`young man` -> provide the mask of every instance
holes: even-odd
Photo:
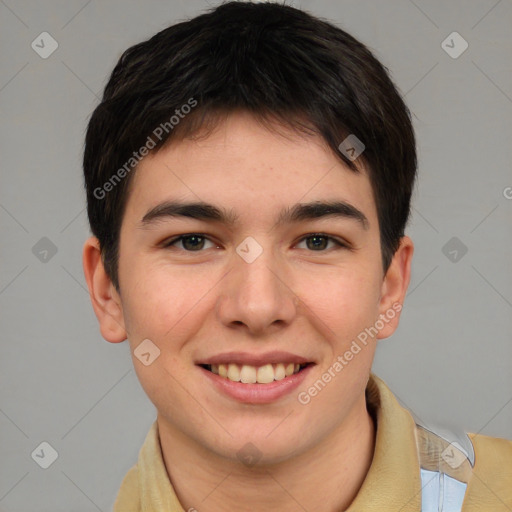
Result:
[[[371,369],[377,339],[389,337],[396,330],[410,278],[413,242],[404,234],[416,172],[415,140],[407,109],[380,62],[360,43],[337,27],[287,5],[230,2],[194,19],[174,25],[124,52],[88,125],[84,161],[89,217],[93,235],[84,245],[84,271],[103,338],[114,343],[129,339],[136,374],[158,412],[135,465],[125,477],[116,500],[115,512],[156,511],[349,511],[512,510],[512,442],[479,435],[459,438],[433,433],[418,425]]]

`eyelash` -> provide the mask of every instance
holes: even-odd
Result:
[[[325,238],[335,243],[338,249],[344,249],[351,250],[351,248],[348,244],[341,241],[331,236],[324,233],[310,233],[300,239],[298,243],[313,237],[320,237]],[[172,246],[176,243],[185,239],[196,236],[209,241],[216,243],[211,240],[205,235],[201,233],[188,233],[173,238],[162,243],[162,248],[168,248]],[[193,251],[189,251],[185,249],[179,249],[189,253],[199,252],[203,252],[204,250]],[[324,250],[315,251],[311,250],[310,252],[328,252],[328,249],[322,249]]]

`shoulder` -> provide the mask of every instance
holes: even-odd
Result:
[[[487,436],[485,435],[469,433],[468,436],[471,440],[475,450],[475,466],[479,464],[478,456],[481,460],[480,461],[481,464],[486,463],[499,464],[503,469],[507,468],[512,470],[512,440]]]
[[[139,485],[137,463],[126,474],[122,482],[115,501],[113,509],[113,512],[140,512],[141,508],[140,508]]]
[[[512,505],[512,441],[483,435],[471,433],[467,435],[471,440],[475,453],[475,461],[471,479],[468,485],[468,493],[467,500],[478,506],[486,505],[491,502],[494,506],[493,510],[509,510]]]

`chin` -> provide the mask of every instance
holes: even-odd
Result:
[[[291,458],[297,455],[307,448],[305,441],[302,436],[291,435],[289,428],[284,428],[280,434],[276,432],[268,434],[273,429],[258,429],[253,427],[243,434],[239,431],[237,436],[226,441],[226,445],[222,446],[217,445],[211,448],[222,456],[232,459],[235,462],[240,462],[246,466],[266,466],[278,464]]]

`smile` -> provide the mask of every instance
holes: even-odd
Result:
[[[312,356],[303,356],[286,351],[275,350],[260,353],[241,351],[224,352],[198,359],[194,362],[208,383],[212,385],[214,392],[239,402],[250,404],[269,404],[291,396],[294,390],[303,385],[305,380],[318,362]],[[210,393],[210,386],[205,386],[205,392]]]
[[[268,363],[258,367],[246,364],[240,365],[233,363],[228,363],[224,364],[206,364],[201,366],[212,373],[229,380],[233,382],[240,382],[246,384],[268,384],[274,381],[279,381],[299,372],[305,368],[309,364],[285,363],[280,363],[274,364]]]

